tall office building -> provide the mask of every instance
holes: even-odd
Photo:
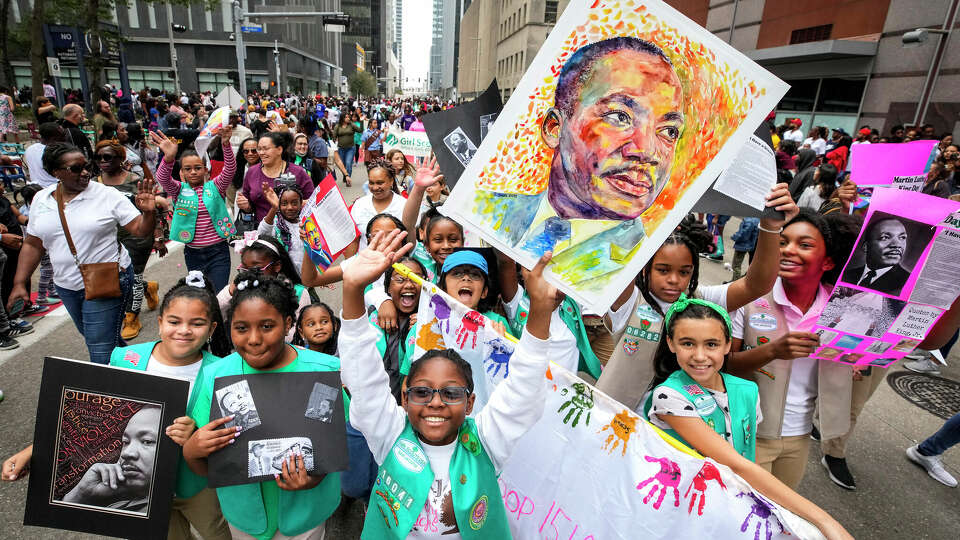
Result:
[[[172,7],[172,21],[168,19],[164,4],[137,0],[131,0],[125,5],[118,5],[111,14],[112,22],[118,25],[125,40],[124,46],[131,89],[138,90],[147,87],[175,90],[167,29],[171,23],[186,26],[186,33],[175,35],[178,71],[182,91],[218,91],[234,81],[237,65],[235,43],[229,38],[233,31],[231,1],[221,0],[209,11],[199,3]],[[262,22],[262,31],[245,33],[247,86],[251,91],[265,84],[271,92],[289,91],[335,95],[340,89],[341,55],[339,34],[325,31],[317,19],[290,22]],[[27,51],[13,51],[13,62],[17,85],[31,85],[31,71]],[[341,0],[297,0],[297,11],[340,11]],[[246,10],[255,11],[281,10],[290,5],[290,0],[245,1]],[[20,24],[32,6],[33,0],[11,0],[11,24]],[[79,70],[74,67],[64,67],[61,81],[64,88],[80,88]],[[104,81],[120,86],[118,69],[106,69]],[[277,79],[273,49],[277,40],[281,76]],[[276,81],[277,87],[271,87],[269,81]]]
[[[430,91],[443,97],[451,99],[457,97],[457,74],[458,70],[457,59],[460,35],[460,23],[464,10],[471,2],[462,0],[434,0],[433,7],[432,42],[431,40],[429,86]]]

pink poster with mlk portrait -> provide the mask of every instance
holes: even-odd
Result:
[[[957,284],[960,278],[960,202],[891,188],[877,188],[874,192],[859,237],[835,287],[814,328],[821,338],[815,357],[854,365],[887,367],[913,350],[926,336],[929,330],[960,293]]]

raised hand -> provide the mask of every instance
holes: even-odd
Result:
[[[220,138],[223,145],[229,144],[233,131],[233,126],[228,124],[221,127],[218,132]]]
[[[531,310],[535,304],[552,312],[563,300],[565,296],[561,293],[543,277],[543,273],[552,256],[552,252],[547,252],[540,259],[532,270],[523,269],[522,273],[527,294],[530,298],[531,306]]]
[[[135,197],[135,206],[142,212],[152,212],[156,211],[156,199],[155,182],[151,179],[143,179],[138,184],[138,191]]]
[[[170,163],[174,162],[177,154],[178,147],[177,143],[169,138],[160,131],[150,131],[149,134],[152,142],[161,150],[164,155],[164,160]]]
[[[386,234],[378,231],[371,240],[367,247],[359,252],[349,265],[349,269],[344,272],[343,280],[345,289],[352,287],[362,289],[382,275],[386,269],[414,247],[410,242],[403,246],[402,240],[406,237],[406,232],[396,229]]]
[[[261,187],[265,198],[270,204],[273,208],[278,209],[279,207],[279,198],[274,190],[268,182],[263,182]]]
[[[417,169],[415,179],[415,185],[423,187],[428,187],[433,185],[440,181],[444,178],[437,163],[435,155],[431,155],[428,161],[424,161]]]
[[[771,208],[784,213],[784,221],[769,219],[762,220],[765,227],[779,227],[788,222],[799,213],[799,208],[790,196],[789,184],[785,183],[778,183],[772,188],[770,193],[766,197],[766,207]]]

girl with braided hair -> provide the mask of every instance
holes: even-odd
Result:
[[[235,294],[231,297],[227,313],[227,324],[236,352],[203,370],[197,380],[189,416],[201,427],[192,434],[184,446],[183,455],[192,472],[207,477],[207,457],[232,443],[242,434],[240,426],[223,427],[232,417],[228,416],[210,421],[215,379],[226,376],[263,373],[340,371],[340,359],[323,353],[290,345],[285,338],[294,328],[298,304],[293,285],[285,279],[254,272],[242,272],[237,278]],[[339,505],[341,493],[340,472],[316,476],[308,474],[302,454],[284,460],[282,471],[274,480],[216,488],[217,497],[234,538],[323,538],[325,521]]]
[[[271,207],[258,227],[258,236],[272,236],[279,240],[286,249],[298,273],[301,273],[304,254],[303,242],[299,238],[299,228],[300,214],[304,204],[304,195],[301,189],[295,185],[279,185],[274,189],[264,186],[263,192]]]
[[[395,181],[396,172],[391,164],[383,159],[376,159],[369,162],[367,168],[370,193],[361,197],[354,202],[351,209],[351,214],[360,231],[365,230],[370,219],[379,214],[386,213],[402,220],[405,200],[401,195]],[[367,245],[367,239],[361,235],[358,245],[353,245],[347,249],[346,256],[351,256]]]
[[[741,279],[722,285],[700,286],[698,253],[705,250],[712,239],[704,227],[688,215],[648,262],[633,285],[629,286],[614,303],[602,320],[603,328],[594,332],[608,331],[615,345],[596,386],[633,410],[640,410],[643,396],[649,388],[654,374],[653,361],[663,330],[664,317],[670,307],[682,294],[710,301],[729,311],[738,309],[770,291],[777,277],[780,235],[783,224],[799,211],[790,195],[788,183],[779,183],[774,186],[767,198],[766,206],[783,213],[784,219],[766,218],[761,220],[755,260]]]

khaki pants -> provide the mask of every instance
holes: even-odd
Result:
[[[277,531],[271,540],[324,540],[325,534],[325,522],[317,527],[295,536],[286,536]],[[238,529],[231,524],[229,528],[234,540],[255,540],[255,537]]]
[[[229,540],[232,536],[225,520],[222,515],[215,491],[209,488],[205,488],[194,496],[189,498],[174,498],[171,510],[168,531],[168,540],[192,540],[191,524],[204,540]]]
[[[797,436],[783,437],[779,439],[757,439],[756,446],[756,463],[772,474],[790,488],[796,490],[804,475],[810,448],[810,441],[809,434]]]
[[[837,458],[845,458],[845,452],[846,444],[854,429],[859,415],[867,402],[885,378],[890,368],[882,369],[874,367],[870,376],[864,377],[861,381],[853,380],[852,388],[849,431],[841,437],[821,441],[821,451],[826,455]]]

